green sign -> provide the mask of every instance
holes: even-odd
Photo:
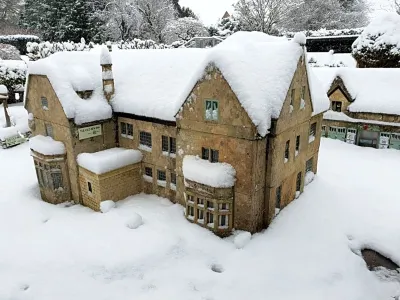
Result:
[[[90,138],[102,135],[102,129],[101,125],[95,125],[93,126],[82,128],[79,129],[79,140],[87,139]]]
[[[26,139],[18,135],[5,139],[5,142],[6,148],[18,145],[23,143],[27,140]]]

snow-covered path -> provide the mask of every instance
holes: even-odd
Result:
[[[400,264],[400,221],[400,202],[397,183],[400,173],[400,151],[365,149],[324,138],[322,143],[318,176],[301,197],[282,212],[266,232],[256,235],[244,249],[236,249],[231,239],[222,240],[203,229],[187,222],[182,215],[182,207],[172,204],[167,200],[152,196],[140,195],[121,202],[107,214],[99,214],[80,206],[55,206],[44,203],[39,198],[34,169],[27,144],[0,151],[0,300],[31,299],[45,300],[82,299],[171,299],[175,300],[202,299],[308,299],[388,300],[400,290],[400,283],[381,282],[366,267],[364,261],[352,252],[351,248],[358,249],[364,244],[372,245]],[[126,226],[135,212],[143,217],[144,224],[134,231]],[[210,269],[214,263],[224,271],[218,274]]]

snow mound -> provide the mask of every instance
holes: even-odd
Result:
[[[114,208],[115,208],[116,205],[114,201],[110,200],[105,200],[107,201],[102,201],[100,204],[100,211],[103,213],[107,213]]]
[[[311,183],[314,179],[315,178],[315,174],[312,172],[310,171],[306,173],[305,178],[305,183],[304,181],[305,186],[306,186]]]
[[[142,225],[143,224],[143,220],[141,216],[139,214],[135,213],[133,213],[133,215],[127,223],[127,227],[131,229],[136,229]]]
[[[141,152],[137,150],[128,149],[122,148],[114,148],[105,150],[94,153],[83,153],[78,155],[77,159],[78,165],[98,175],[106,173],[123,167],[141,162],[143,156]]]
[[[212,163],[207,160],[200,159],[199,157],[187,155],[183,160],[183,173],[185,178],[191,180],[195,182],[209,186],[219,188],[226,188],[233,187],[235,183],[236,179],[236,172],[234,168],[229,164],[225,163]]]
[[[299,32],[295,34],[293,39],[292,41],[302,46],[306,45],[307,40],[306,36],[303,32]]]
[[[48,136],[37,135],[37,136],[32,137],[29,142],[29,145],[31,149],[35,151],[44,155],[62,155],[66,153],[66,151],[65,147],[63,143],[59,141],[56,141],[52,138]]]
[[[100,58],[100,64],[103,65],[111,65],[112,63],[112,59],[109,51],[107,47],[103,46],[101,49]]]
[[[12,137],[18,135],[18,131],[16,127],[8,127],[4,128],[0,128],[0,140],[4,140]]]
[[[246,231],[242,232],[241,232],[235,236],[234,241],[234,245],[235,245],[237,249],[241,249],[245,247],[250,241],[252,236],[250,232],[244,232]]]

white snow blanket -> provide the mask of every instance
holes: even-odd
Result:
[[[391,126],[400,127],[400,123],[387,122],[372,120],[362,119],[358,119],[352,118],[345,114],[341,112],[337,112],[330,110],[326,111],[323,116],[324,120],[343,121],[353,123],[363,123],[379,125],[386,126]]]
[[[400,86],[399,82],[400,74],[400,69],[394,69],[360,68],[313,68],[313,70],[322,83],[322,86],[327,94],[335,78],[340,77],[354,101],[348,108],[350,112],[364,112],[390,114],[400,114],[400,102],[398,96],[400,93]]]
[[[335,53],[332,51],[328,52],[307,52],[307,62],[311,64],[312,67],[350,67],[355,68],[357,64],[356,60],[352,56],[350,53]]]
[[[139,150],[135,150],[122,148],[113,148],[93,153],[83,153],[78,155],[77,159],[78,165],[96,174],[103,174],[115,170],[122,168],[129,165],[135,164],[142,161],[143,154]]]
[[[111,116],[111,108],[103,97],[100,62],[112,62],[115,85],[115,94],[111,102],[114,111],[171,121],[175,121],[175,116],[195,85],[204,75],[207,66],[213,64],[221,71],[262,136],[267,134],[271,124],[271,118],[278,118],[299,60],[304,53],[304,49],[298,42],[305,42],[301,35],[291,41],[257,32],[237,32],[212,49],[130,50],[111,52],[110,57],[94,52],[69,52],[57,53],[49,57],[30,64],[28,73],[47,75],[61,101],[68,118],[73,118],[77,124],[108,118]],[[314,113],[320,113],[318,102],[327,100],[323,93],[315,92],[313,99]],[[87,100],[80,99],[76,91],[94,90],[92,97]]]
[[[186,155],[183,160],[183,173],[185,178],[199,183],[213,187],[220,188],[226,188],[233,187],[235,183],[236,179],[236,172],[234,168],[229,164],[225,163],[212,163],[207,160],[204,160],[196,156]]]
[[[52,138],[48,136],[37,135],[37,136],[32,137],[29,142],[29,145],[31,149],[35,151],[44,155],[62,155],[66,153],[65,146],[62,142],[58,141],[56,141]]]

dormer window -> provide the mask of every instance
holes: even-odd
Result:
[[[205,105],[205,119],[209,121],[218,121],[219,115],[219,104],[217,100],[206,100]]]

